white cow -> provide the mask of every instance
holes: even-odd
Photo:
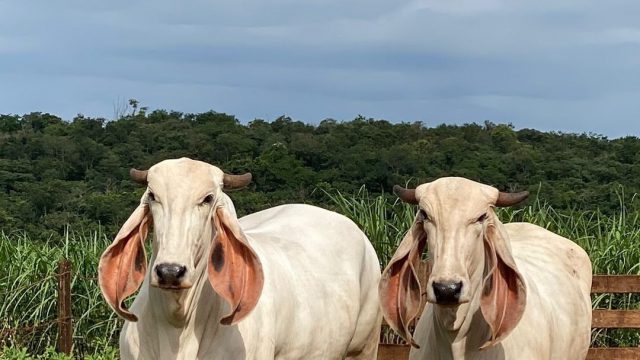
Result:
[[[414,190],[394,186],[394,191],[403,201],[419,205],[419,211],[412,227],[406,235],[382,276],[380,287],[380,296],[384,315],[391,327],[413,345],[410,355],[411,360],[435,359],[548,360],[585,359],[590,343],[591,308],[590,293],[592,273],[590,260],[584,250],[571,241],[535,225],[527,223],[502,224],[494,212],[494,206],[509,206],[523,201],[529,193],[502,193],[492,187],[461,178],[444,178],[419,186]],[[415,269],[427,244],[432,263],[432,271],[427,284],[419,284]],[[426,294],[427,304],[412,336],[407,327],[418,314],[422,294]]]
[[[366,236],[347,217],[309,205],[283,205],[237,219],[233,203],[221,190],[246,186],[252,175],[226,175],[218,168],[203,162],[184,158],[159,162],[147,171],[131,170],[135,180],[149,185],[139,204],[100,259],[99,280],[102,293],[111,307],[126,320],[120,336],[120,352],[123,359],[349,359],[372,359],[376,357],[381,319],[377,290],[380,274],[378,259]],[[147,272],[144,242],[152,223],[154,231],[151,271]],[[123,301],[140,287],[140,291],[129,311]]]

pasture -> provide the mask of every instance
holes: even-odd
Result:
[[[52,236],[45,241],[33,241],[22,232],[0,233],[0,321],[0,359],[65,359],[53,351],[57,340],[57,299],[56,274],[58,261],[64,257],[72,262],[71,280],[74,353],[76,357],[95,359],[116,359],[117,336],[121,322],[104,303],[97,285],[96,275],[98,258],[113,236],[100,231],[83,233],[77,229],[69,229],[63,237]],[[617,193],[620,200],[618,212],[606,216],[598,209],[583,211],[573,210],[557,211],[540,199],[531,199],[524,207],[517,209],[500,209],[499,214],[503,222],[525,221],[537,224],[575,241],[589,253],[592,260],[594,274],[640,274],[640,210],[636,196],[626,196],[621,189]],[[414,207],[398,202],[390,194],[372,195],[363,188],[355,193],[324,192],[324,196],[331,200],[333,210],[351,217],[368,235],[376,250],[383,267],[390,258],[414,216]],[[640,332],[633,330],[595,329],[592,334],[592,345],[597,347],[640,346]],[[640,294],[600,294],[592,298],[594,307],[613,309],[633,309],[640,307]],[[383,333],[382,337],[391,338],[393,334]]]

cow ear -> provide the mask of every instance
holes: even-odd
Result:
[[[261,294],[264,282],[263,269],[260,261],[255,252],[248,243],[244,234],[240,228],[238,221],[223,207],[219,207],[214,211],[213,221],[215,228],[215,235],[211,252],[208,259],[208,276],[213,289],[229,303],[232,312],[221,319],[221,323],[227,325],[233,325],[247,316],[255,307]]]
[[[391,260],[383,272],[379,285],[379,296],[383,315],[390,327],[404,339],[413,346],[419,347],[413,339],[409,327],[412,321],[417,317],[421,301],[421,288],[417,272],[422,253],[426,244],[426,234],[423,229],[421,221],[416,221],[403,239]]]
[[[489,217],[484,231],[485,265],[484,279],[482,286],[483,292],[481,298],[481,311],[491,330],[491,338],[480,347],[483,349],[495,345],[504,339],[518,324],[525,310],[527,292],[525,283],[512,257],[507,234],[494,212],[490,210]]]
[[[129,321],[137,321],[137,317],[125,307],[124,300],[137,291],[144,279],[147,267],[147,262],[144,244],[148,231],[150,217],[148,204],[140,204],[130,216],[120,230],[112,244],[107,248],[101,256],[98,269],[98,280],[101,291],[108,304],[121,317]]]

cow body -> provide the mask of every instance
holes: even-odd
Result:
[[[410,360],[463,360],[552,359],[584,360],[590,343],[591,321],[591,268],[588,256],[584,250],[571,241],[538,226],[527,223],[511,223],[504,225],[511,242],[512,255],[525,281],[527,289],[527,303],[522,319],[510,335],[494,346],[479,350],[489,335],[489,328],[481,313],[480,309],[474,306],[476,312],[466,316],[471,319],[466,332],[451,333],[441,327],[436,319],[434,304],[427,304],[423,313],[416,326],[414,337],[420,346],[411,350]]]
[[[415,189],[405,189],[397,186],[394,190],[402,200],[420,206],[413,225],[406,234],[381,277],[380,289],[381,307],[389,325],[413,346],[410,353],[410,360],[526,360],[584,359],[589,349],[591,318],[591,263],[585,251],[573,242],[536,225],[525,223],[502,224],[494,208],[516,205],[526,199],[528,192],[504,193],[490,186],[459,177],[446,177],[420,185]],[[420,283],[415,271],[423,251],[428,248],[432,268],[426,283]],[[428,303],[420,317],[420,300],[425,298]],[[409,326],[419,316],[415,331],[411,332]]]
[[[186,158],[161,161],[147,170],[131,170],[132,179],[147,187],[139,203],[100,258],[98,278],[102,294],[109,305],[125,322],[120,339],[121,359],[185,360],[332,359],[372,359],[376,357],[382,315],[376,294],[381,271],[375,251],[365,235],[354,223],[342,215],[313,206],[296,204],[278,206],[238,219],[233,203],[223,190],[237,189],[249,185],[251,174],[231,175],[210,164]],[[152,254],[149,267],[145,251],[145,241],[151,228],[153,232]],[[139,290],[130,310],[124,300]]]
[[[308,205],[283,205],[243,217],[238,221],[248,240],[262,262],[265,280],[261,296],[254,310],[236,325],[220,325],[220,319],[229,312],[228,306],[209,284],[204,266],[199,270],[201,274],[192,289],[193,295],[185,304],[185,323],[173,324],[167,317],[166,290],[150,287],[148,274],[130,310],[140,318],[137,322],[126,322],[120,337],[122,359],[171,359],[181,360],[204,359],[230,360],[251,359],[375,359],[381,318],[377,298],[377,286],[380,270],[376,255],[369,241],[353,222],[338,214]]]

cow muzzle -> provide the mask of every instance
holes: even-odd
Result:
[[[191,284],[187,281],[186,282],[187,267],[183,265],[172,263],[163,263],[155,266],[154,269],[155,276],[152,280],[152,285],[163,289],[178,290],[190,288]]]
[[[459,304],[460,300],[460,296],[462,291],[462,281],[456,282],[433,282],[432,285],[433,291],[436,299],[436,303],[440,305],[455,305]]]
[[[427,301],[438,305],[447,306],[455,306],[469,302],[469,292],[467,286],[468,282],[462,280],[454,277],[453,279],[432,279],[429,283],[427,290]]]

